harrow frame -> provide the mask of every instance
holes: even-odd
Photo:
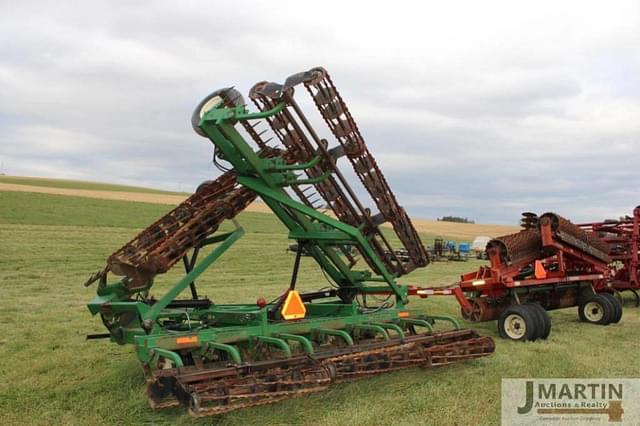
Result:
[[[214,159],[227,161],[233,167],[215,182],[204,184],[202,189],[112,255],[106,268],[93,276],[86,284],[98,281],[97,295],[88,306],[92,315],[100,314],[113,342],[132,345],[147,374],[150,406],[159,408],[183,402],[196,417],[275,401],[282,397],[318,391],[356,371],[360,377],[417,365],[434,366],[486,356],[494,351],[493,341],[470,330],[460,330],[456,319],[407,310],[409,286],[398,284],[397,278],[428,263],[428,256],[405,211],[399,206],[365,144],[352,118],[324,69],[316,68],[290,77],[283,87],[274,83],[257,83],[250,95],[261,111],[248,113],[240,95],[231,88],[214,92],[198,106],[192,122],[197,133],[214,143]],[[289,287],[270,304],[259,298],[255,304],[215,304],[198,296],[194,281],[233,245],[245,232],[237,223],[235,231],[215,234],[223,218],[231,219],[258,195],[285,226],[298,245]],[[340,145],[329,150],[327,140],[319,138],[293,98],[294,86],[304,84]],[[331,289],[303,294],[296,290],[300,260],[303,251],[313,258],[335,286]],[[335,163],[345,154],[381,213],[374,214],[362,205]],[[148,298],[154,277],[175,265],[182,258],[186,274],[159,300]],[[269,147],[251,122],[266,121],[285,148]],[[378,227],[382,222],[390,222],[402,246],[403,257],[398,255]],[[335,218],[321,212],[308,195],[312,187],[334,213]],[[286,306],[290,296],[298,302],[303,312],[287,318]],[[367,304],[367,295],[388,293],[388,301],[374,307]],[[454,330],[433,334],[433,324],[437,321],[452,323]],[[203,382],[194,387],[184,376],[194,369]],[[107,284],[108,272],[125,276],[118,282]],[[217,245],[196,264],[198,253],[206,247]],[[353,249],[364,259],[363,269],[352,254]],[[244,129],[256,147],[252,147],[238,129]],[[192,299],[177,299],[189,287]],[[229,392],[239,392],[241,397],[228,397]],[[257,381],[251,388],[247,381]]]
[[[608,285],[600,290],[612,292],[621,292],[628,291],[634,294],[636,301],[636,306],[640,306],[640,258],[640,205],[633,209],[632,216],[623,217],[618,220],[611,220],[600,222],[583,223],[578,225],[586,231],[592,233],[600,238],[608,245],[611,261],[609,265],[609,278]]]

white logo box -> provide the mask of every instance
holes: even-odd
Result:
[[[502,379],[501,406],[502,426],[547,425],[577,426],[586,425],[629,425],[640,426],[640,379],[619,379],[603,378],[567,379],[562,378],[534,379]]]

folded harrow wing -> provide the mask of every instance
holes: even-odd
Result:
[[[608,253],[611,260],[609,278],[609,286],[604,290],[621,292],[626,291],[632,292],[635,296],[636,306],[640,306],[640,271],[639,267],[640,249],[640,205],[633,210],[632,216],[628,216],[615,220],[607,220],[603,222],[586,223],[578,225],[586,231],[592,233],[606,243],[608,247]]]
[[[214,181],[205,182],[193,195],[109,257],[106,267],[88,280],[87,285],[97,282],[97,296],[88,306],[91,313],[100,315],[109,333],[105,336],[120,344],[132,344],[146,372],[149,402],[155,409],[184,403],[193,416],[205,416],[325,390],[331,384],[415,366],[433,367],[485,356],[495,351],[492,339],[460,328],[452,318],[410,311],[406,309],[409,287],[396,282],[399,277],[428,264],[429,258],[408,216],[396,200],[363,139],[347,107],[324,69],[317,68],[289,77],[283,85],[261,81],[250,90],[250,98],[260,111],[249,113],[240,94],[231,88],[213,92],[198,105],[191,121],[196,132],[214,143],[214,163],[225,162],[229,170]],[[196,279],[243,234],[242,227],[226,233],[216,232],[222,221],[232,219],[259,195],[289,231],[289,237],[297,243],[290,283],[284,285],[282,295],[269,304],[263,298],[252,304],[217,304],[198,295]],[[306,293],[295,290],[302,253],[313,258],[334,285],[332,289]],[[324,139],[312,126],[293,96],[298,89],[308,92],[329,129],[331,139]],[[148,295],[155,279],[182,260],[186,274],[158,300]],[[349,162],[370,201],[366,204],[359,199],[337,164]],[[389,222],[400,246],[393,246],[379,226]],[[434,333],[432,327],[437,319],[452,323],[455,330]],[[387,300],[371,304],[371,294],[389,293]],[[190,298],[178,298],[189,287]],[[109,283],[111,275],[121,277]]]
[[[530,213],[525,213],[521,222],[522,230],[518,233],[502,236],[489,241],[485,248],[491,265],[481,267],[476,271],[462,275],[460,282],[454,288],[442,289],[409,288],[409,293],[424,297],[432,295],[454,295],[459,303],[465,319],[474,322],[498,320],[498,330],[501,337],[516,340],[546,339],[552,329],[547,310],[577,306],[580,320],[604,325],[618,322],[622,315],[622,306],[618,300],[604,291],[607,286],[609,251],[608,245],[594,234],[585,231],[559,215],[552,213],[546,213],[540,216]]]

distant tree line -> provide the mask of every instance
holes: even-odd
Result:
[[[465,217],[466,218],[455,216],[444,216],[441,218],[436,219],[439,221],[453,222],[458,223],[468,223],[472,224],[476,222],[474,221],[469,219]]]

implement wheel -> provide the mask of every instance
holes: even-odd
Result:
[[[191,119],[192,127],[197,134],[204,137],[209,137],[200,129],[199,125],[201,118],[210,110],[218,107],[222,105],[228,106],[237,106],[244,105],[244,101],[242,95],[233,87],[216,90],[207,96],[198,104],[193,113]]]
[[[602,325],[608,325],[611,321],[613,317],[615,308],[608,298],[605,297],[601,294],[595,294],[588,297],[579,305],[578,310],[579,316],[582,321]]]
[[[538,317],[538,323],[539,325],[537,338],[542,339],[547,339],[550,333],[551,329],[551,321],[550,317],[548,313],[540,303],[536,302],[532,302],[524,306],[529,306],[532,311],[535,311]]]
[[[501,314],[498,320],[498,329],[500,337],[518,341],[531,341],[536,339],[538,335],[538,318],[536,313],[530,306],[520,305],[511,305]]]
[[[621,302],[615,296],[610,293],[601,293],[604,297],[608,299],[613,306],[614,310],[611,319],[610,323],[617,323],[621,320],[623,308]]]

